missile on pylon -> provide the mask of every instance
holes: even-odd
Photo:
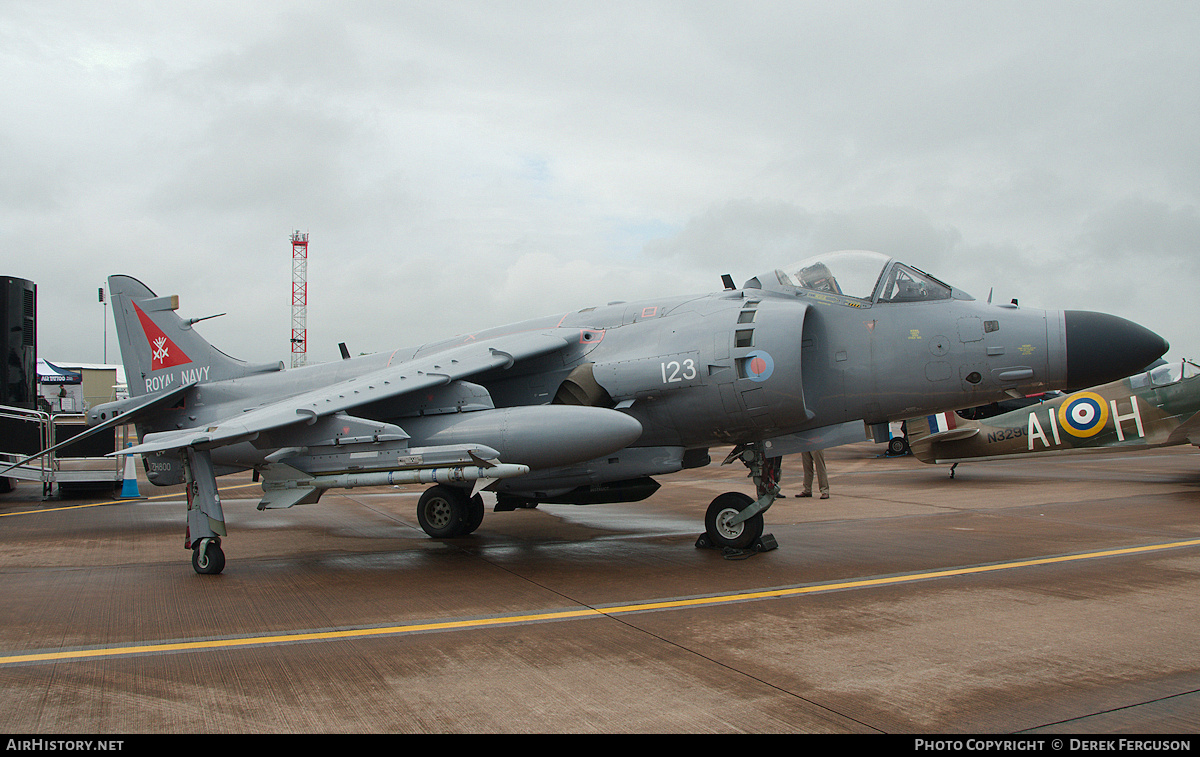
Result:
[[[432,483],[445,484],[484,482],[524,475],[530,471],[526,465],[498,463],[478,465],[463,465],[433,468],[423,468],[360,472],[313,476],[284,464],[271,465],[262,482],[264,495],[258,506],[258,510],[287,508],[294,505],[315,503],[326,489]]]

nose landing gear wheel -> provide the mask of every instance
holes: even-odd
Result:
[[[707,509],[705,520],[706,533],[712,544],[723,548],[740,549],[747,549],[762,536],[764,525],[763,515],[759,513],[738,524],[731,524],[732,520],[744,509],[754,503],[755,499],[738,492],[729,492],[716,497]]]
[[[213,575],[222,573],[225,563],[225,557],[219,539],[201,539],[193,548],[192,564],[196,573],[204,575]]]

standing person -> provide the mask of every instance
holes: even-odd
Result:
[[[820,499],[829,499],[829,487],[825,462],[822,450],[801,452],[804,473],[803,492],[797,497],[812,497],[813,480],[815,472],[820,494]]]

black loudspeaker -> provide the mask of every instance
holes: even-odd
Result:
[[[37,333],[36,329],[37,295],[36,286],[32,281],[11,277],[0,277],[0,325],[2,336],[3,368],[0,372],[0,404],[28,409],[35,409],[37,396]]]

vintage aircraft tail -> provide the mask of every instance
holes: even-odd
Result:
[[[956,413],[952,411],[918,418],[912,418],[904,421],[910,449],[913,455],[925,463],[934,463],[933,445],[939,441],[949,441],[971,437],[978,433],[980,426],[977,422],[962,418]]]
[[[245,376],[250,374],[282,369],[282,363],[266,365],[251,365],[227,355],[211,345],[193,329],[193,324],[200,319],[184,320],[177,317],[178,296],[159,297],[138,280],[128,276],[112,275],[108,280],[113,307],[114,318],[130,395],[135,396],[178,388],[185,384],[196,382],[202,383]]]

